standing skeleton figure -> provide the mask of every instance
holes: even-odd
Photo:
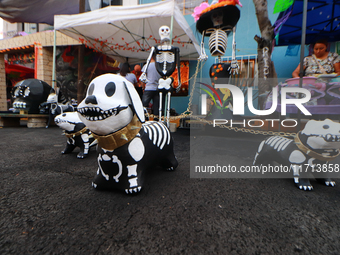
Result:
[[[167,92],[167,102],[166,109],[167,107],[166,115],[167,125],[169,128],[170,106],[170,102],[171,92],[173,89],[172,85],[174,80],[171,76],[175,70],[177,65],[178,73],[178,85],[176,89],[177,93],[181,88],[180,67],[179,48],[171,46],[170,41],[170,28],[167,26],[161,26],[159,29],[159,33],[161,40],[161,44],[151,48],[150,54],[147,60],[146,66],[140,78],[141,81],[146,82],[146,72],[151,59],[154,53],[156,55],[155,62],[156,69],[158,73],[162,76],[159,80],[158,88],[160,97],[159,108],[159,121],[161,121],[162,111],[162,94]]]

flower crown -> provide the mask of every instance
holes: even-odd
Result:
[[[216,1],[212,1],[214,2],[210,5],[206,2],[201,3],[200,5],[194,8],[194,13],[192,14],[193,18],[194,16],[195,22],[199,19],[201,15],[212,10],[216,8],[222,7],[228,5],[234,5],[234,7],[237,3],[241,8],[242,6],[242,5],[239,0],[218,0],[217,4]]]

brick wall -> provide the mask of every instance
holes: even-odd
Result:
[[[53,47],[36,47],[37,53],[39,54],[36,54],[37,58],[37,79],[42,80],[49,84],[51,87],[52,85],[52,80],[53,60]]]
[[[8,110],[7,103],[6,84],[6,82],[5,67],[4,54],[0,54],[0,111],[6,111]]]

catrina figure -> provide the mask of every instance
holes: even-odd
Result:
[[[218,57],[218,64],[225,65],[221,60],[221,57],[224,56],[227,47],[228,35],[231,31],[233,32],[232,55],[232,60],[230,65],[228,68],[224,68],[224,73],[228,72],[231,73],[238,73],[239,66],[238,66],[236,58],[236,43],[235,41],[236,25],[240,17],[240,10],[236,6],[236,4],[242,6],[238,0],[221,0],[219,1],[213,1],[210,6],[205,2],[195,8],[193,15],[196,21],[196,28],[202,35],[200,60],[205,60],[207,56],[204,49],[204,38],[209,36],[209,48],[211,56]]]
[[[98,141],[98,169],[95,177],[93,181],[93,187],[99,189],[116,189],[124,191],[129,194],[138,193],[143,187],[145,176],[145,172],[149,169],[158,165],[168,170],[173,170],[177,167],[178,163],[173,151],[173,141],[168,128],[161,122],[149,121],[145,123],[144,109],[141,100],[132,83],[121,76],[113,74],[104,74],[96,78],[90,82],[85,99],[79,104],[77,109],[80,118]]]
[[[242,6],[238,0],[224,0],[216,1],[214,0],[210,6],[207,2],[200,3],[202,4],[195,8],[192,15],[196,22],[196,30],[202,34],[201,47],[201,51],[199,61],[205,61],[208,57],[206,54],[204,46],[204,41],[205,37],[209,37],[208,44],[211,56],[217,57],[217,62],[210,67],[209,71],[209,75],[211,79],[212,90],[218,94],[219,98],[225,98],[221,104],[213,106],[205,119],[209,120],[218,118],[231,119],[233,118],[232,111],[232,98],[229,90],[215,89],[215,85],[229,83],[229,77],[232,75],[238,74],[239,68],[236,58],[236,43],[235,39],[236,35],[236,26],[240,16],[240,10],[236,5]],[[232,59],[230,63],[224,63],[220,58],[225,55],[228,42],[228,35],[231,31],[233,33],[232,52]],[[204,83],[208,88],[210,85]]]

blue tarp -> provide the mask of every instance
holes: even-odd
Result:
[[[329,42],[340,41],[340,0],[308,0],[307,11],[306,40],[305,44],[310,44],[319,39],[327,39]],[[276,45],[279,46],[301,44],[302,21],[303,15],[303,0],[295,0],[294,4],[287,10],[280,13],[274,25],[276,34]]]

